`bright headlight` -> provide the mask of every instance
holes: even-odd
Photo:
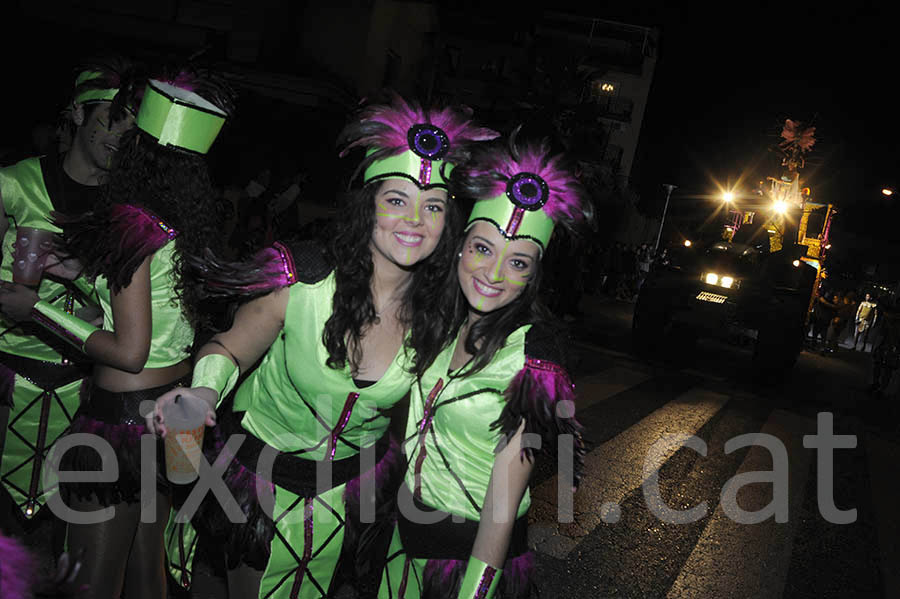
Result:
[[[734,282],[733,278],[729,276],[723,276],[720,281],[719,284],[723,287],[727,288],[731,288]]]
[[[707,284],[714,285],[718,284],[718,280],[719,278],[717,274],[715,273],[706,273],[705,277],[705,281]]]

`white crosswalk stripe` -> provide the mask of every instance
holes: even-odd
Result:
[[[799,510],[803,501],[807,478],[815,451],[803,448],[803,435],[816,433],[816,422],[781,410],[775,410],[759,433],[775,436],[784,446],[788,463],[787,480],[788,522],[776,523],[774,516],[753,524],[741,524],[727,514],[721,502],[666,597],[672,599],[704,597],[763,598],[781,597],[786,579]],[[772,500],[772,484],[745,485],[738,494],[738,506],[744,511],[755,512],[768,506]],[[773,470],[773,457],[765,447],[753,445],[735,475]]]
[[[639,370],[617,365],[596,374],[577,379],[578,401],[578,409],[583,410],[601,401],[605,400],[634,387],[653,378],[653,374],[643,370]]]
[[[673,444],[660,454],[653,465],[645,464],[652,448],[662,439],[671,436],[687,437],[695,434],[729,400],[726,395],[696,388],[681,395],[653,412],[634,425],[590,452],[585,459],[585,470],[590,473],[574,499],[574,524],[557,524],[557,477],[549,478],[532,491],[532,520],[537,522],[531,526],[531,542],[538,550],[562,559],[577,545],[579,539],[589,533],[612,513],[600,509],[602,505],[617,506],[628,495],[643,484],[647,477],[680,448],[679,444]]]

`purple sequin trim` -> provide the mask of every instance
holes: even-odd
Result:
[[[290,595],[291,599],[298,599],[303,580],[306,573],[308,564],[312,557],[313,537],[313,507],[312,498],[304,498],[304,546],[302,558],[295,571],[295,576]]]
[[[425,434],[430,426],[433,419],[433,405],[438,395],[441,391],[443,387],[443,379],[439,378],[436,384],[429,393],[425,403],[422,420],[420,424],[419,449],[414,469],[414,495],[419,498],[421,497],[421,472],[427,453],[425,445]]]
[[[348,396],[343,408],[337,424],[331,433],[329,444],[329,460],[333,461],[335,454],[337,442],[339,436],[346,426],[349,420],[353,408],[356,402],[359,397],[359,393],[351,392]]]
[[[522,219],[524,215],[524,209],[520,207],[516,207],[513,212],[507,225],[505,233],[507,237],[512,237],[516,234],[521,224]]]
[[[32,309],[32,319],[38,324],[46,328],[56,335],[79,349],[83,349],[85,341],[82,340],[70,331],[41,312],[36,309]]]
[[[291,253],[284,245],[279,242],[274,242],[273,246],[279,253],[281,258],[286,284],[291,286],[295,281],[295,267]]]
[[[497,571],[495,568],[489,565],[485,565],[485,569],[475,593],[473,599],[486,599],[488,593],[496,575]]]
[[[420,168],[419,181],[421,185],[428,185],[430,184],[432,169],[432,161],[424,158],[422,158]]]

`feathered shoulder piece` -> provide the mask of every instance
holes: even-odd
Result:
[[[413,102],[408,102],[393,92],[388,103],[371,105],[361,110],[340,134],[337,141],[342,157],[355,148],[366,148],[366,156],[355,173],[364,172],[364,184],[384,178],[408,178],[421,187],[445,186],[450,166],[459,163],[468,156],[468,147],[471,143],[496,139],[500,133],[491,129],[478,126],[473,121],[471,109],[465,106],[426,109]]]
[[[203,285],[203,296],[213,299],[236,301],[247,301],[298,282],[311,284],[321,281],[334,269],[321,243],[309,240],[288,243],[276,242],[271,246],[262,249],[248,259],[232,261],[220,260],[208,249],[203,257],[188,257],[187,262]]]
[[[130,284],[133,274],[144,260],[177,236],[178,232],[164,221],[143,207],[124,204],[115,204],[109,210],[105,219],[92,212],[73,217],[54,212],[54,224],[62,229],[62,236],[71,253],[84,261],[87,274],[91,276],[104,275],[112,291],[117,292]]]
[[[562,339],[547,327],[535,325],[526,333],[525,348],[525,365],[516,375],[505,391],[506,403],[499,418],[491,425],[491,429],[497,429],[509,440],[524,420],[526,433],[536,433],[542,437],[541,451],[555,456],[561,448],[573,447],[574,482],[577,486],[582,476],[585,450],[582,435],[582,427],[575,418],[575,386],[563,364],[566,362]],[[572,438],[571,446],[560,438],[569,434]],[[529,458],[533,460],[533,449],[522,450]]]

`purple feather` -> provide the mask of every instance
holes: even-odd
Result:
[[[499,418],[491,425],[491,429],[498,429],[507,440],[514,435],[523,419],[526,423],[524,433],[538,433],[542,439],[542,450],[551,454],[555,453],[560,435],[572,435],[574,439],[574,482],[577,486],[582,476],[585,451],[582,435],[583,428],[574,417],[576,395],[574,385],[565,370],[554,362],[526,357],[526,364],[516,375],[505,391],[506,402]],[[529,459],[533,459],[533,450],[528,448],[523,451]]]
[[[205,261],[196,262],[202,271],[200,278],[204,281],[205,289],[210,297],[232,297],[235,293],[242,297],[260,295],[279,288],[291,285],[297,281],[296,269],[291,251],[278,241],[271,246],[260,250],[248,262],[230,263],[218,261],[212,253],[208,252]]]
[[[34,577],[34,564],[32,556],[22,544],[11,537],[7,537],[0,533],[0,597],[7,599],[25,599],[31,596],[31,587]]]
[[[341,153],[342,157],[355,147],[377,148],[381,150],[386,150],[388,155],[398,154],[409,149],[407,135],[410,128],[418,124],[432,124],[442,129],[449,136],[450,148],[470,142],[491,140],[499,137],[499,133],[488,128],[475,126],[471,118],[472,111],[467,108],[424,109],[415,103],[405,101],[401,96],[393,92],[390,104],[373,105],[363,111],[359,119],[361,123],[369,122],[375,126],[366,134],[352,141]]]
[[[544,143],[540,145],[529,145],[519,152],[519,160],[516,160],[508,150],[501,150],[494,153],[483,163],[473,167],[473,174],[495,176],[495,181],[491,188],[490,198],[497,197],[505,193],[507,180],[520,173],[525,172],[540,176],[549,186],[549,198],[542,210],[556,222],[562,215],[574,220],[581,218],[582,193],[580,184],[574,175],[560,164],[563,155],[550,156],[549,149]]]

